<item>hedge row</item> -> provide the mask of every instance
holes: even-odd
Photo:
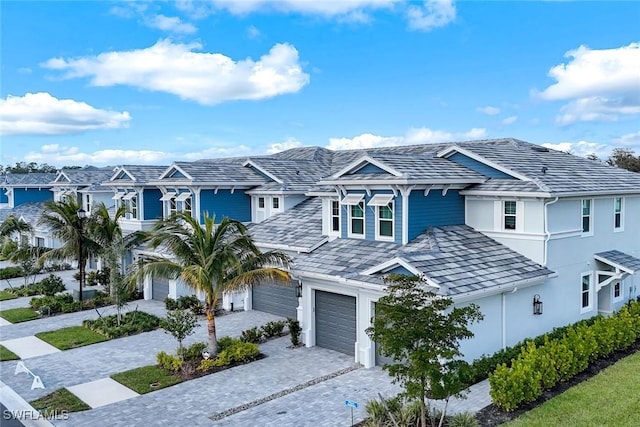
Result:
[[[489,374],[490,394],[494,403],[505,411],[512,411],[522,404],[534,401],[542,395],[543,390],[550,389],[558,383],[569,379],[588,368],[590,364],[597,360],[608,356],[616,351],[627,349],[640,339],[640,303],[634,301],[610,317],[596,316],[591,325],[579,324],[568,328],[561,337],[551,338],[548,335],[540,345],[530,341],[522,348],[519,356],[513,360],[510,368],[505,364],[499,365],[493,374]]]

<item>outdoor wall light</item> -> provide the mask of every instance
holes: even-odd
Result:
[[[541,315],[543,312],[543,304],[541,300],[540,299],[540,295],[536,294],[533,298],[533,314],[536,315]]]
[[[302,297],[302,282],[300,281],[298,281],[296,288],[296,297],[298,298]]]
[[[87,213],[86,212],[83,208],[81,208],[77,211],[77,215],[79,219],[83,219],[86,218]]]

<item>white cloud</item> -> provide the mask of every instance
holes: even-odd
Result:
[[[266,150],[268,154],[274,154],[283,151],[301,146],[302,144],[300,141],[292,137],[288,137],[285,141],[271,144]]]
[[[605,144],[590,142],[582,140],[577,142],[544,143],[541,146],[559,151],[568,152],[580,156],[585,157],[590,154],[595,154],[599,159],[607,158],[611,151],[611,147]]]
[[[490,116],[496,115],[500,113],[501,109],[496,107],[490,106],[486,106],[482,107],[479,107],[475,110],[477,111]]]
[[[502,120],[502,124],[504,125],[508,125],[512,124],[516,122],[518,118],[518,116],[510,116]]]
[[[23,96],[9,96],[5,99],[0,99],[0,135],[54,135],[79,133],[91,130],[106,129],[117,129],[127,127],[131,117],[129,113],[98,109],[85,103],[69,99],[58,99],[45,92],[38,93],[28,93]]]
[[[614,139],[613,141],[616,146],[631,147],[636,147],[640,149],[640,131],[632,133],[626,134]]]
[[[412,5],[408,7],[407,15],[409,22],[409,27],[415,30],[430,31],[436,28],[442,27],[454,21],[456,17],[456,9],[453,0],[425,0],[423,7],[416,6]]]
[[[103,53],[98,55],[70,59],[53,58],[42,64],[43,67],[64,72],[63,77],[69,79],[73,78],[90,77],[92,86],[128,85],[153,91],[169,92],[183,98],[207,105],[211,105],[231,100],[259,100],[284,94],[297,92],[309,82],[309,75],[303,72],[296,48],[289,44],[275,44],[269,52],[256,61],[249,58],[236,61],[220,53],[194,52],[202,47],[200,43],[182,44],[165,39],[148,48],[126,51],[118,51]]]
[[[233,0],[211,0],[210,3],[214,9],[227,11],[230,13],[238,15],[244,15],[255,12],[270,11],[289,13],[297,13],[330,17],[345,15],[355,12],[367,10],[371,10],[389,7],[400,0],[359,0],[337,1],[293,0],[281,0],[277,1],[267,0],[245,0],[241,1]],[[192,6],[183,1],[180,6],[184,11],[194,6]]]
[[[640,92],[638,84],[638,71],[640,67],[640,43],[632,43],[627,46],[617,48],[597,50],[582,46],[565,54],[569,61],[551,68],[549,74],[556,82],[541,92],[533,94],[545,100],[567,100],[571,102],[563,106],[557,118],[557,122],[564,125],[579,121],[616,121],[619,115],[632,115],[640,113]]]
[[[152,28],[155,28],[164,31],[183,34],[192,34],[196,32],[197,28],[193,24],[184,22],[178,17],[170,17],[160,14],[146,19],[145,20],[146,25]]]
[[[390,136],[386,137],[367,133],[356,136],[352,138],[330,138],[327,148],[335,150],[352,149],[363,149],[387,146],[396,146],[414,144],[436,143],[478,139],[486,137],[486,129],[482,128],[473,128],[466,132],[460,133],[455,133],[439,130],[434,130],[424,127],[420,128],[410,128],[404,136]]]
[[[247,37],[250,39],[256,39],[260,37],[261,35],[261,33],[259,29],[253,25],[250,25],[247,29]]]

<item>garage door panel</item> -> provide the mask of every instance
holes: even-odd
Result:
[[[271,283],[266,283],[253,287],[252,292],[252,308],[258,311],[262,311],[284,317],[297,318],[297,312],[298,300],[293,282],[286,286],[281,284]]]
[[[321,291],[315,291],[315,298],[316,328],[316,345],[351,355],[355,354],[356,328],[356,298],[354,297]]]
[[[163,301],[167,297],[169,293],[169,279],[157,277],[152,278],[152,300],[158,300]]]

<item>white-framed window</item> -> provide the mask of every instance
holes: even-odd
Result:
[[[36,237],[35,240],[35,246],[38,247],[45,247],[45,239],[41,237]]]
[[[92,198],[90,194],[86,194],[85,197],[85,206],[84,208],[87,213],[91,213],[92,202]]]
[[[175,199],[173,198],[169,200],[169,216],[173,215],[177,213],[177,203]]]
[[[503,226],[504,230],[516,230],[516,220],[517,208],[516,201],[503,201]]]
[[[581,290],[580,297],[581,309],[581,313],[584,313],[593,310],[593,303],[592,280],[592,273],[588,273],[583,273],[581,276]]]
[[[614,231],[622,231],[624,228],[624,197],[614,197]]]
[[[582,217],[582,235],[593,235],[593,201],[590,199],[582,199],[581,203]]]
[[[329,229],[331,234],[339,234],[341,227],[341,209],[340,204],[338,200],[330,200],[330,220]]]
[[[280,198],[278,197],[273,197],[272,200],[272,208],[275,210],[279,210],[280,208]]]
[[[613,301],[615,302],[619,301],[623,299],[623,287],[622,282],[618,281],[613,284],[612,290],[613,296]]]
[[[350,237],[365,238],[365,218],[364,201],[360,201],[358,204],[349,205],[349,225],[348,236]]]
[[[394,237],[394,208],[393,201],[384,206],[376,206],[376,240],[388,240],[393,241]]]
[[[138,211],[137,196],[134,196],[127,201],[127,210],[129,211],[130,219],[137,219],[138,217]]]
[[[264,209],[265,207],[265,198],[263,197],[259,197],[258,200],[258,208],[260,209]]]
[[[192,199],[193,198],[189,197],[185,199],[182,204],[182,212],[188,214],[190,217],[192,214]]]

